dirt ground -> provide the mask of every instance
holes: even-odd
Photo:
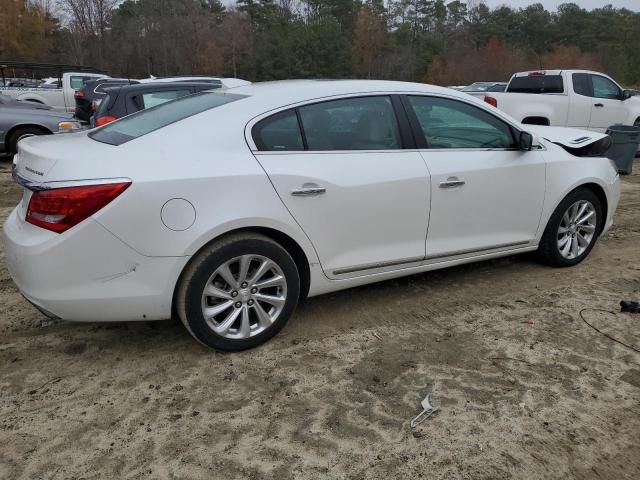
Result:
[[[203,349],[175,322],[99,324],[49,321],[22,299],[8,275],[0,246],[0,479],[81,479],[132,478],[193,479],[385,479],[408,478],[453,479],[640,479],[640,355],[589,328],[578,315],[585,308],[584,316],[593,326],[627,344],[640,349],[640,315],[618,313],[620,299],[640,299],[640,174],[625,178],[615,227],[600,241],[587,261],[572,269],[549,269],[526,257],[514,257],[414,276],[312,299],[303,304],[285,330],[265,346],[244,353],[222,354]],[[10,162],[0,159],[0,216],[3,221],[21,194],[10,178]],[[440,410],[411,433],[408,421],[420,412],[419,402],[427,393]]]

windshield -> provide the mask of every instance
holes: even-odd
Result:
[[[462,89],[463,92],[480,92],[485,91],[488,89],[491,84],[474,83],[474,84],[468,86]]]
[[[242,95],[223,93],[202,92],[184,97],[155,106],[128,116],[95,131],[89,134],[89,137],[97,141],[113,145],[120,145],[127,142],[199,113],[236,101],[246,97]]]

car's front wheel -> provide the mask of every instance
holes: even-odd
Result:
[[[552,266],[565,267],[576,265],[586,258],[596,243],[603,220],[602,206],[598,196],[591,190],[587,188],[580,188],[570,193],[558,206],[550,218],[542,238],[539,248],[539,254],[544,262]]]
[[[284,327],[296,307],[300,289],[299,275],[294,261],[287,251],[266,236],[246,233],[234,235],[212,244],[197,255],[182,275],[176,298],[177,311],[182,321],[192,335],[204,345],[220,350],[235,351],[254,347],[268,340]]]

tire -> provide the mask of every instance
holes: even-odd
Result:
[[[578,188],[566,196],[554,211],[546,227],[538,250],[538,254],[541,260],[548,265],[555,267],[569,267],[578,264],[588,256],[596,242],[604,220],[601,202],[596,194],[588,188]],[[586,220],[579,222],[591,211],[592,215]],[[585,211],[579,214],[584,205]]]
[[[13,132],[11,134],[8,138],[7,143],[7,152],[11,155],[15,155],[17,152],[17,145],[20,139],[30,136],[45,135],[49,133],[41,129],[33,127],[25,127],[23,128],[19,128]]]
[[[255,347],[269,340],[284,327],[296,308],[300,290],[300,278],[295,262],[286,250],[265,235],[244,233],[230,236],[208,246],[195,257],[182,274],[176,294],[176,310],[182,322],[194,338],[204,345],[222,351],[237,351]],[[246,275],[242,275],[242,265],[246,265]],[[246,285],[241,282],[246,279]]]

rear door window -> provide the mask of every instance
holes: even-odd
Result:
[[[592,97],[593,96],[591,80],[589,74],[583,73],[572,73],[573,88],[575,93],[584,96]]]
[[[258,122],[252,129],[252,134],[257,147],[262,151],[299,151],[304,149],[302,137],[295,110],[291,109],[283,112],[278,113]]]
[[[559,93],[563,93],[564,91],[563,79],[561,75],[534,75],[513,77],[507,88],[507,92],[520,93],[545,94]]]
[[[328,101],[305,106],[299,108],[300,116],[308,150],[316,151],[339,150],[378,150],[401,149],[402,145],[397,121],[390,97],[386,96],[371,96]]]

